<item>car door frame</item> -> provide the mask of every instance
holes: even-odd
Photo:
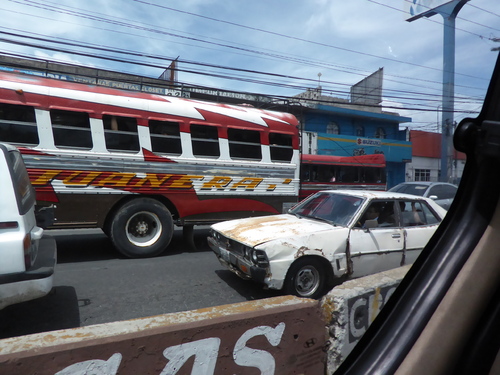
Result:
[[[384,198],[371,200],[359,217],[362,218],[373,202],[383,202],[391,201],[393,205],[395,222],[394,226],[386,227],[364,228],[360,226],[354,226],[350,229],[348,241],[351,267],[350,274],[350,278],[356,278],[395,268],[400,266],[405,253],[405,237],[404,228],[400,225],[399,216],[397,213],[396,199],[388,199]]]
[[[401,211],[400,205],[398,203],[397,207],[400,218],[401,225],[404,231],[405,239],[405,247],[403,253],[403,258],[401,262],[401,266],[414,263],[417,258],[437,228],[441,221],[440,217],[431,207],[426,201],[419,199],[413,199],[410,198],[406,199],[400,199],[399,202],[412,202],[425,205],[430,212],[438,222],[434,224],[421,224],[413,226],[414,225],[406,225],[404,217],[405,212]]]

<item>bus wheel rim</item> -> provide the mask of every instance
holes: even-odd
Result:
[[[144,211],[140,211],[131,216],[128,220],[125,226],[127,238],[133,245],[140,247],[145,247],[150,246],[156,242],[160,237],[162,233],[162,225],[158,216],[152,212]]]

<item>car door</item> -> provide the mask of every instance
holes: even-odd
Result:
[[[412,264],[416,259],[435,231],[440,222],[439,217],[432,211],[427,202],[419,200],[403,200],[399,202],[401,220],[405,233],[405,249],[403,255],[402,264]]]
[[[395,268],[400,266],[403,258],[403,251],[405,244],[404,232],[395,213],[395,200],[373,200],[367,207],[361,216],[359,220],[353,227],[350,232],[348,241],[350,254],[352,262],[352,272],[351,277],[359,277]],[[369,220],[376,221],[376,227],[369,229],[365,219],[371,215],[375,206],[378,211],[378,217]]]

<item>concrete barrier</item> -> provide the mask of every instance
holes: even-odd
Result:
[[[334,372],[375,317],[407,271],[408,266],[347,282],[335,288],[319,301],[286,296],[242,303],[125,321],[24,336],[0,340],[0,374],[25,375],[126,375],[165,375],[188,374],[192,375],[259,374],[273,375],[310,374],[315,375]]]
[[[332,289],[321,301],[321,307],[325,318],[328,331],[329,341],[327,345],[327,374],[333,373],[350,352],[394,291],[411,266],[406,266],[396,269],[349,281]]]
[[[324,325],[318,301],[283,296],[269,299],[139,319],[44,333],[0,340],[0,374],[18,375],[55,375],[112,375],[117,374],[146,375],[153,374],[164,375],[185,374],[200,375],[225,374],[320,374],[324,372],[326,357],[324,346],[326,341]]]

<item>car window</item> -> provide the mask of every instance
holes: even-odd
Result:
[[[402,193],[414,195],[424,196],[424,195],[427,190],[428,185],[409,184],[405,185],[400,185],[402,186],[396,189],[391,189],[391,191],[397,191],[398,193]]]
[[[290,213],[297,215],[302,216],[325,220],[335,224],[344,226],[348,224],[355,215],[363,200],[362,198],[339,194],[323,193],[318,193],[304,201],[291,210]]]
[[[437,196],[438,199],[451,199],[455,196],[457,188],[453,186],[447,185],[436,185],[431,188],[429,192],[428,196]]]
[[[422,201],[400,201],[400,207],[402,222],[404,227],[410,226],[429,225],[439,223],[440,221],[439,217],[432,211],[426,202]]]
[[[361,216],[359,221],[356,223],[355,227],[365,227],[366,220],[377,220],[378,224],[378,227],[391,227],[398,226],[398,222],[395,214],[394,205],[395,202],[391,200],[378,200],[370,203],[370,204]]]

